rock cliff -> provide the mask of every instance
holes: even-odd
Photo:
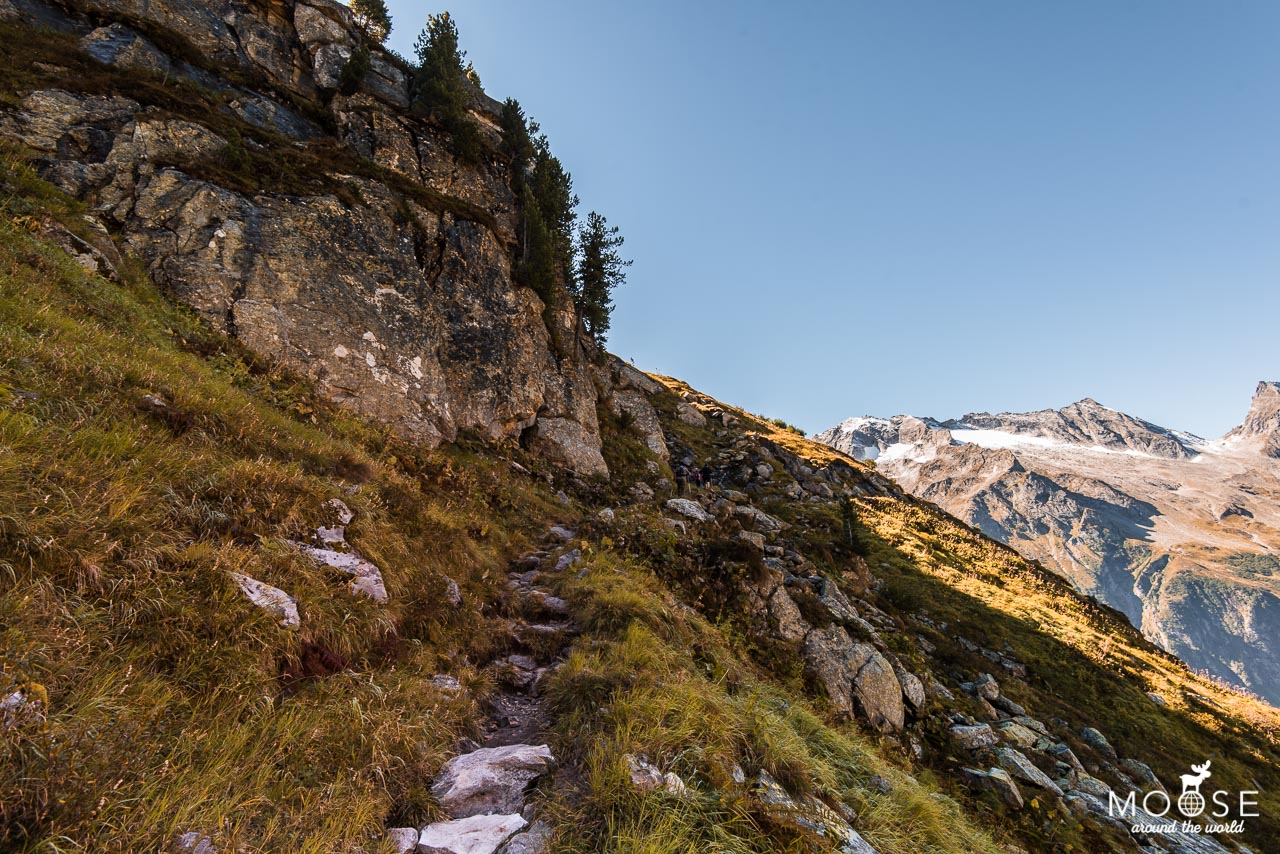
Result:
[[[551,307],[512,279],[515,209],[508,165],[498,153],[497,104],[477,90],[471,114],[488,143],[480,163],[451,155],[447,135],[410,109],[408,68],[375,45],[366,74],[350,96],[338,91],[339,79],[363,37],[346,6],[331,0],[288,2],[80,0],[62,3],[0,0],[0,16],[42,23],[63,37],[37,40],[31,67],[0,114],[0,137],[33,153],[44,176],[73,196],[179,299],[263,356],[308,376],[330,397],[429,446],[455,439],[462,430],[492,438],[521,437],[584,475],[604,474],[589,351],[573,341],[574,314],[564,299]]]

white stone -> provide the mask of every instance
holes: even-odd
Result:
[[[255,605],[273,613],[278,617],[281,626],[291,629],[297,629],[300,624],[300,618],[295,598],[280,589],[243,574],[232,572],[230,574],[244,595]]]
[[[296,542],[290,543],[317,563],[331,567],[354,577],[349,585],[352,592],[367,596],[377,602],[384,603],[388,600],[381,571],[373,564],[353,552],[341,552],[330,549],[319,548]]]
[[[526,786],[550,768],[554,760],[548,745],[517,744],[502,747],[482,748],[447,761],[433,784],[432,791],[437,801],[447,814],[456,819],[490,813],[518,812],[522,808]]]
[[[423,828],[417,844],[418,854],[493,854],[510,838],[528,824],[520,814],[499,815],[489,814],[436,823]]]
[[[704,510],[701,505],[692,500],[680,498],[672,498],[665,503],[667,508],[697,522],[708,522],[714,518]]]

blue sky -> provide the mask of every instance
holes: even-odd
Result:
[[[610,348],[648,370],[676,375],[716,397],[817,431],[851,415],[933,415],[1056,407],[1086,396],[1160,423],[1214,437],[1241,420],[1257,380],[1280,378],[1280,32],[1280,3],[1108,0],[1093,2],[905,2],[721,3],[456,0],[447,6],[390,0],[396,26],[390,44],[407,55],[427,13],[447,8],[458,20],[462,42],[491,96],[521,100],[573,174],[584,212],[596,208],[622,229],[634,265],[618,297]]]

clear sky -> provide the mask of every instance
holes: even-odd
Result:
[[[583,211],[596,208],[622,229],[634,266],[618,299],[610,348],[645,369],[676,375],[720,399],[818,431],[852,415],[932,415],[1057,407],[1086,396],[1171,427],[1215,437],[1242,419],[1256,381],[1280,375],[1280,3],[1159,0],[767,3],[454,0],[447,6],[391,0],[395,29],[390,44],[407,55],[427,13],[448,8],[488,93],[499,99],[514,95],[541,124],[575,180]]]

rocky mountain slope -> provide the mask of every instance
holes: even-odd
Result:
[[[0,2],[0,322],[0,705],[0,849],[21,851],[316,852],[751,852],[1268,851],[1280,841],[1280,712],[1191,672],[1109,609],[850,457],[598,351],[563,349],[568,311],[546,307],[510,278],[508,176],[498,153],[476,168],[452,160],[442,131],[402,107],[404,68],[377,51],[355,96],[329,86],[356,38],[345,8],[325,0]],[[1214,791],[1262,793],[1258,814],[1214,834],[1163,828],[1148,814],[1113,815],[1108,801],[1168,787],[1208,757]],[[485,128],[493,112],[478,92],[470,120]],[[679,473],[697,469],[710,482],[681,490]]]
[[[1192,665],[1276,703],[1280,700],[1280,474],[1275,455],[1280,436],[1280,385],[1261,382],[1244,423],[1213,443],[1142,421],[1086,399],[1059,410],[1019,414],[973,414],[945,422],[902,416],[891,419],[855,418],[821,434],[818,439],[859,459],[871,459],[910,492],[935,503],[1064,575],[1079,589],[1124,612],[1145,635]]]
[[[492,155],[477,164],[453,156],[444,133],[410,110],[408,70],[400,60],[374,48],[365,76],[350,96],[337,90],[342,71],[364,38],[345,5],[335,2],[175,2],[0,0],[0,18],[43,24],[45,33],[10,44],[0,136],[34,152],[47,179],[86,203],[94,218],[162,284],[213,324],[261,354],[312,377],[325,394],[428,445],[455,438],[462,429],[502,438],[531,431],[557,456],[585,473],[602,472],[595,395],[584,355],[555,345],[557,331],[570,339],[574,315],[565,301],[547,311],[534,293],[511,282],[516,205],[507,166]],[[471,113],[491,148],[498,148],[498,104],[477,91]]]

